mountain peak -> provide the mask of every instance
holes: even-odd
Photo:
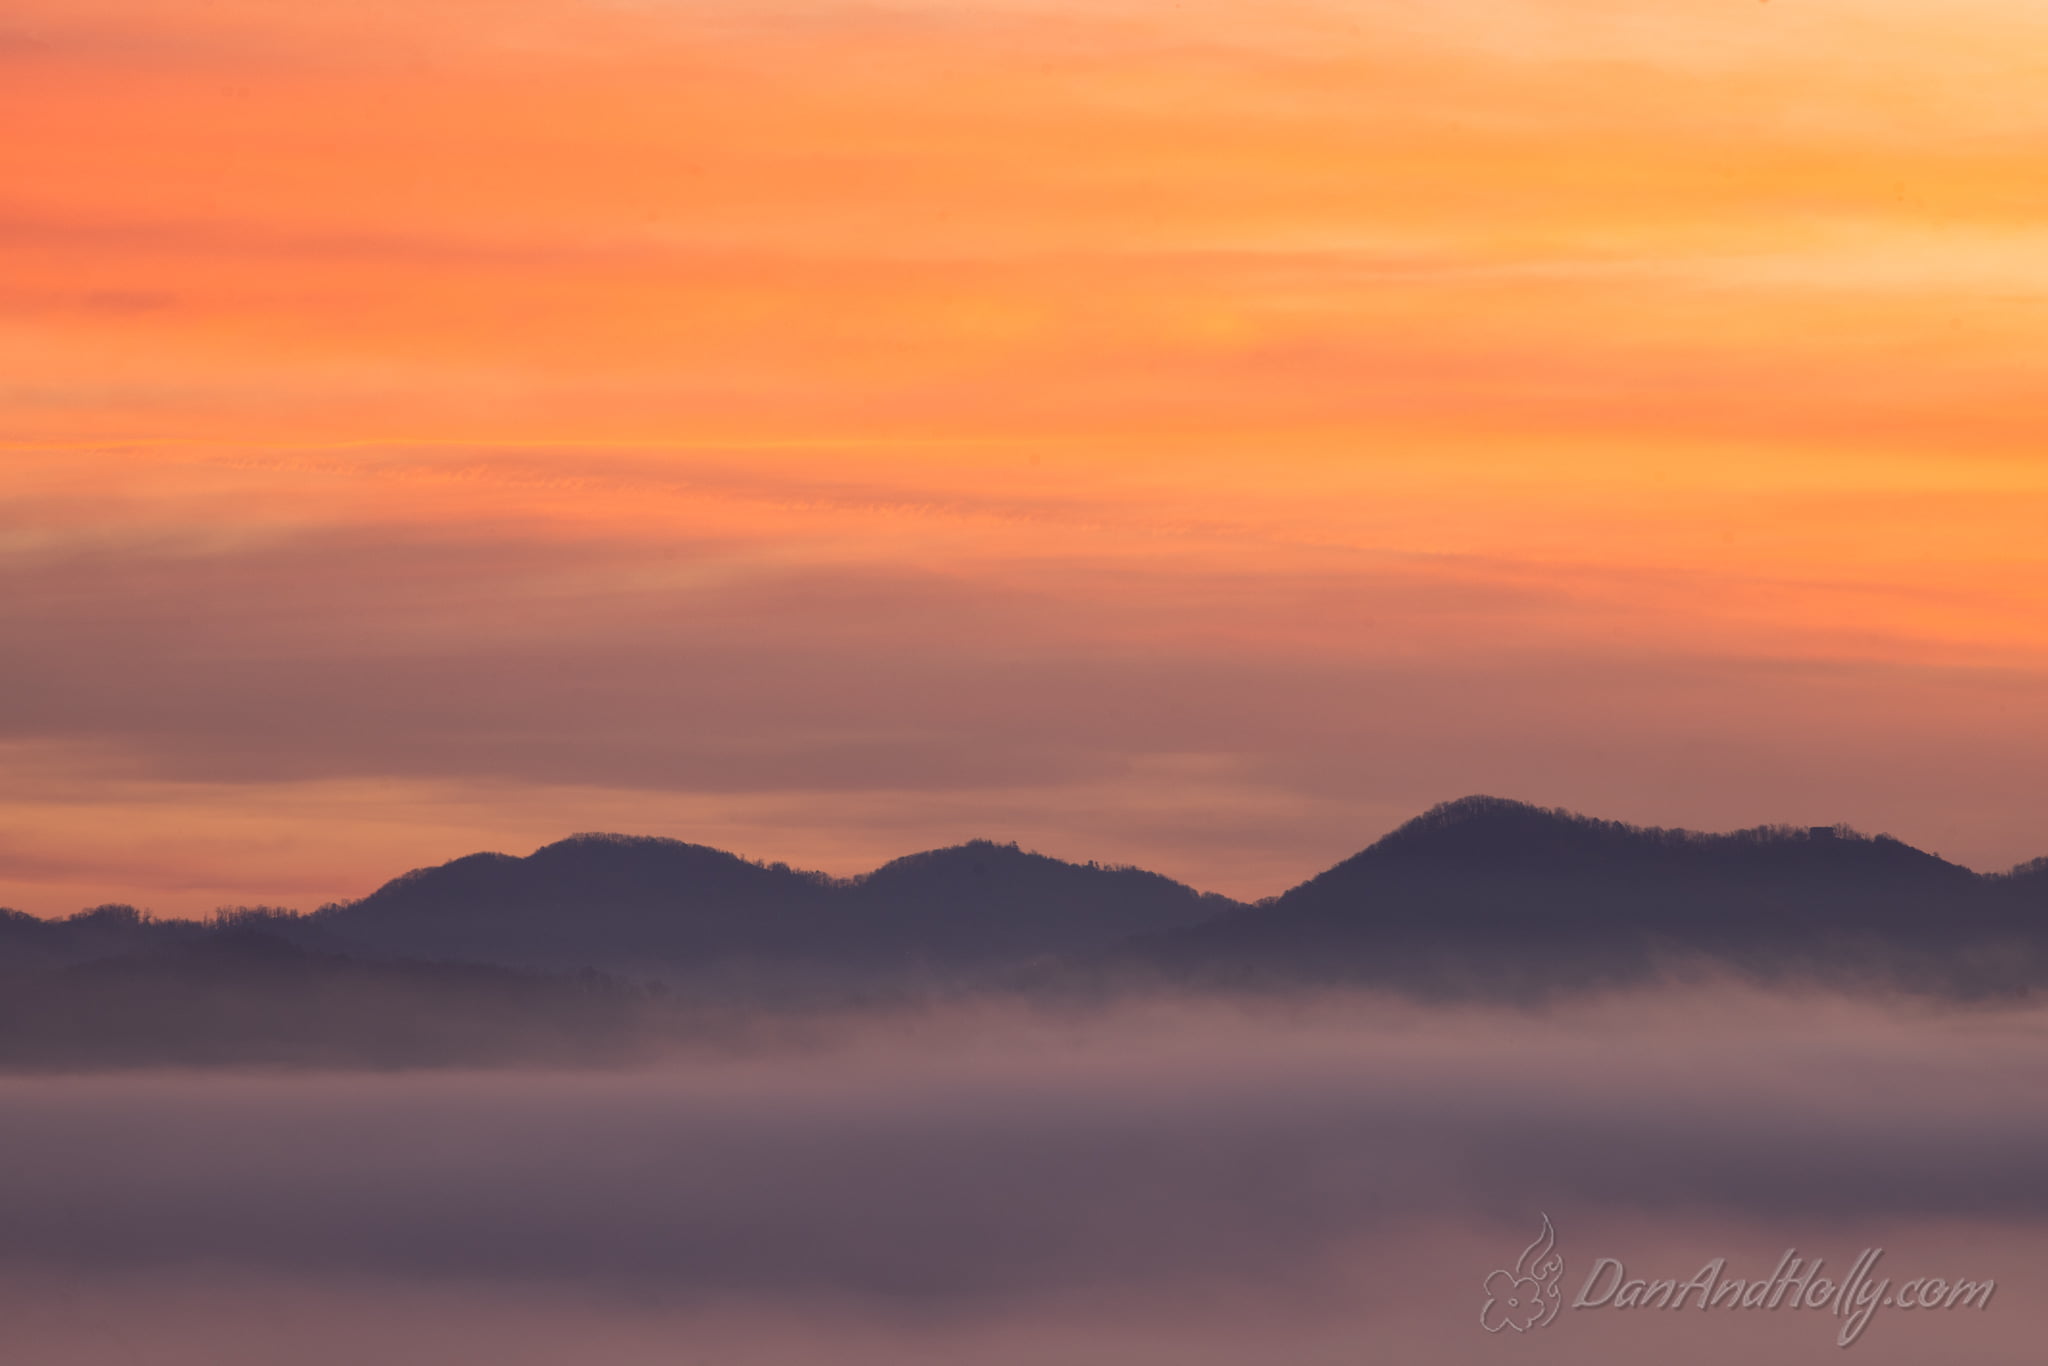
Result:
[[[1970,871],[1884,835],[1868,836],[1846,825],[1810,826],[1766,825],[1722,833],[1637,825],[1490,796],[1472,796],[1444,803],[1408,822],[1330,872],[1363,867],[1454,867],[1472,873],[1545,873],[1601,868],[1619,872],[1651,864],[1776,876],[1815,873],[1956,880],[1975,878]]]
[[[972,839],[961,844],[917,852],[896,858],[851,880],[855,885],[886,884],[914,874],[966,873],[980,875],[996,873],[1012,876],[1019,870],[1037,867],[1064,868],[1072,866],[1033,851],[1025,851],[1015,842],[1005,843],[987,839]]]
[[[1590,818],[1563,808],[1550,808],[1488,795],[1473,795],[1440,804],[1405,823],[1344,864],[1426,863],[1455,865],[1472,870],[1525,869],[1593,858],[1610,859],[1646,845],[1664,844],[1688,834]]]
[[[1574,826],[1602,826],[1616,823],[1599,821],[1562,808],[1545,808],[1523,801],[1476,793],[1439,804],[1409,820],[1377,842],[1375,847],[1406,848],[1435,843],[1448,836],[1462,839],[1476,833],[1495,835],[1513,830],[1554,832]]]

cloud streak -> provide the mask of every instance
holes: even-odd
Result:
[[[107,852],[122,886],[23,872],[0,879],[0,902],[60,913],[115,894],[180,913],[257,882],[271,901],[357,894],[402,867],[614,823],[839,868],[976,833],[1155,866],[1243,896],[1270,893],[1445,796],[1490,789],[1660,824],[1859,823],[1992,867],[2042,851],[2021,811],[2042,682],[2039,428],[2038,119],[2019,60],[2040,24],[2016,4],[1637,8],[1585,0],[1390,6],[620,6],[513,0],[454,6],[28,4],[9,10],[0,117],[40,133],[0,148],[0,438],[10,481],[0,516],[1,735],[43,757],[9,779],[15,869],[75,867],[96,831],[188,821],[189,849]]]

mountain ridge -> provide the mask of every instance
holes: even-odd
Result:
[[[1145,937],[1119,950],[1119,959],[1188,983],[1346,983],[1485,993],[1637,983],[1685,962],[1757,974],[1934,982],[1958,992],[2020,991],[2048,974],[2048,860],[2000,874],[1979,874],[1885,835],[1866,836],[1846,827],[1763,826],[1712,834],[1607,821],[1500,798],[1470,797],[1441,804],[1287,892],[1196,926]]]
[[[599,971],[742,1004],[849,999],[874,991],[971,990],[1014,981],[1133,978],[1177,986],[1347,984],[1431,992],[1521,993],[1643,981],[1674,961],[1707,961],[1753,974],[1859,974],[1945,992],[2017,991],[2048,983],[2048,858],[1983,875],[1891,838],[1838,827],[1759,826],[1720,834],[1634,825],[1498,797],[1472,796],[1436,805],[1280,895],[1243,904],[1133,866],[1072,863],[988,839],[913,853],[843,878],[665,837],[580,833],[517,856],[483,851],[399,874],[365,896],[304,914],[262,907],[222,911],[213,922],[163,920],[114,904],[55,920],[0,913],[0,978],[17,980],[97,959],[149,953],[237,928],[258,930],[306,951],[371,962],[475,963],[541,975]]]
[[[1130,935],[1188,924],[1235,904],[1142,870],[1067,862],[985,839],[905,856],[849,879],[750,860],[711,847],[647,836],[581,835],[543,846],[529,856],[473,855],[402,875],[356,901],[325,905],[304,920],[304,929],[354,951],[412,956],[480,956],[512,966],[562,966],[581,950],[582,966],[663,976],[714,964],[843,965],[869,972],[976,971],[998,963],[1101,950]]]

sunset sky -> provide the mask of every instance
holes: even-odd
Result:
[[[599,829],[667,835],[840,873],[976,835],[1149,868],[1234,896],[1278,893],[1434,802],[1479,791],[1665,826],[1853,823],[1987,870],[2048,853],[2048,16],[2040,0],[1186,0],[410,0],[0,0],[0,905],[48,915],[119,899],[169,914],[358,897],[405,868]]]

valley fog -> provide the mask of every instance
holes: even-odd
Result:
[[[1798,1362],[1834,1354],[1836,1322],[1823,1312],[1571,1309],[1597,1257],[1623,1260],[1632,1275],[1686,1278],[1715,1257],[1734,1275],[1764,1275],[1788,1248],[1842,1273],[1864,1248],[1882,1248],[1890,1273],[1996,1280],[1989,1309],[1878,1314],[1853,1351],[1862,1362],[2035,1361],[2048,1260],[2048,1013],[1891,1007],[1701,987],[1530,1012],[1433,1008],[1342,996],[1230,1005],[1181,999],[1070,1013],[975,1006],[832,1024],[617,1070],[141,1073],[0,1078],[0,1298],[12,1359],[40,1363],[672,1362],[771,1363],[1282,1362]],[[1546,1328],[1489,1335],[1479,1323],[1486,1274],[1513,1264],[1547,1213],[1557,1230],[1565,1308]]]

